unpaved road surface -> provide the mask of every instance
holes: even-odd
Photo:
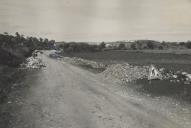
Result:
[[[154,105],[146,106],[147,102],[149,103],[149,101],[141,101],[134,97],[123,96],[117,93],[114,83],[110,81],[104,80],[99,76],[97,75],[69,64],[60,60],[52,59],[48,57],[49,52],[45,52],[45,53],[41,55],[42,61],[45,63],[46,67],[40,70],[25,80],[30,88],[24,90],[23,94],[19,98],[17,102],[17,108],[13,113],[14,117],[9,123],[9,127],[14,128],[176,128],[189,127],[182,124],[174,117],[170,118],[163,113],[157,110],[160,110]]]

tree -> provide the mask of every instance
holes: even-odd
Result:
[[[38,41],[43,42],[43,39],[41,38],[38,39],[40,40]]]
[[[44,40],[44,43],[48,43],[49,41],[46,37]]]
[[[102,49],[104,49],[106,46],[104,42],[103,42],[99,44],[99,48]]]
[[[123,50],[126,48],[124,43],[120,43],[118,47],[118,49]]]
[[[17,32],[15,33],[16,37],[20,38],[20,34]]]
[[[139,40],[141,41],[136,41],[137,49],[140,49],[141,51],[142,47],[142,43],[144,43],[144,40]]]
[[[4,32],[4,35],[8,35],[8,32]]]
[[[181,46],[185,46],[187,44],[184,42],[180,42],[179,45]]]
[[[149,41],[147,44],[147,47],[150,49],[154,49],[154,43]]]
[[[186,46],[188,49],[191,49],[191,41],[187,41]]]
[[[131,45],[131,49],[136,50],[137,48],[135,43],[132,43]]]
[[[158,47],[161,51],[162,50],[164,49],[162,45]]]

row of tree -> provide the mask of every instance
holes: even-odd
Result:
[[[136,41],[130,42],[126,41],[114,42],[108,43],[108,47],[106,47],[110,49],[123,50],[134,50],[151,49],[161,49],[159,50],[168,49],[191,49],[191,41],[183,42],[164,42],[166,41],[161,42],[150,40],[138,40]]]
[[[110,42],[109,43],[101,42],[102,43],[95,45],[97,44],[91,44],[80,42],[68,42],[70,43],[62,42],[56,44],[58,44],[58,48],[62,49],[63,51],[67,53],[70,52],[96,52],[106,50],[141,50],[148,49],[152,50],[157,49],[161,50],[166,49],[191,49],[191,41],[183,42],[166,42],[164,41],[162,42],[150,40],[138,40],[131,42],[126,41]]]
[[[49,49],[53,49],[55,44],[55,41],[53,40],[49,40],[45,38],[46,39],[41,38],[31,37],[25,37],[17,32],[16,31],[15,35],[9,35],[8,33],[0,34],[0,64],[2,65],[17,66],[24,61],[26,57],[30,56],[33,51],[36,50]]]
[[[95,52],[102,51],[105,47],[105,43],[103,42],[98,45],[94,44],[83,43],[71,42],[69,43],[60,43],[62,44],[58,45],[58,48],[62,49],[63,51],[67,53],[74,52]]]

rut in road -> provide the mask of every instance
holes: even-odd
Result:
[[[22,98],[22,104],[21,104],[15,120],[11,123],[11,127],[18,128],[178,128],[185,127],[174,120],[170,119],[164,115],[158,112],[153,108],[149,108],[145,106],[140,102],[132,98],[124,97],[115,93],[113,88],[114,84],[113,82],[103,80],[103,79],[92,73],[79,68],[62,61],[49,58],[48,56],[48,52],[44,52],[46,53],[40,56],[45,64],[46,64],[46,68],[42,69],[32,77],[28,77],[25,82],[29,83],[30,87]]]

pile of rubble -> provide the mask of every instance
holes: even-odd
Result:
[[[177,83],[181,82],[185,84],[191,84],[191,74],[190,74],[186,72],[181,72],[179,71],[175,73],[171,76],[170,81],[171,82]]]
[[[38,69],[44,67],[45,67],[45,65],[42,61],[40,57],[39,57],[41,53],[37,51],[35,51],[32,55],[32,56],[26,59],[25,63],[21,64],[20,68],[21,66],[21,68],[34,69]]]
[[[124,64],[115,64],[108,66],[108,67],[102,74],[106,77],[114,77],[124,82],[131,82],[136,80],[139,79],[147,78],[148,76],[148,74],[149,66],[133,66],[126,63]]]
[[[119,64],[114,64],[108,65],[101,63],[93,61],[75,57],[69,58],[71,57],[64,57],[63,60],[70,63],[74,65],[83,66],[87,66],[92,68],[95,69],[104,69],[104,71],[102,70],[101,75],[104,77],[109,78],[116,78],[126,83],[138,80],[139,79],[148,79],[149,74],[149,70],[150,66],[139,66],[131,65],[127,63]],[[161,74],[162,75],[160,80],[170,80],[170,82],[182,82],[186,84],[190,84],[191,82],[191,74],[189,74],[185,72],[174,72],[176,73],[167,70],[163,68],[159,68],[161,69],[158,69]]]
[[[93,61],[80,58],[75,57],[69,58],[71,57],[64,57],[63,60],[72,64],[82,66],[87,66],[91,67],[95,69],[104,68],[106,68],[107,64],[106,66],[105,64]]]
[[[115,64],[108,66],[104,72],[101,73],[106,77],[113,77],[118,79],[124,82],[130,82],[135,81],[139,79],[148,79],[149,74],[149,70],[150,66],[136,66],[130,65],[126,63],[124,64]],[[181,71],[173,72],[169,71],[163,68],[159,69],[159,71],[161,74],[162,75],[160,80],[169,80],[171,82],[177,83],[181,82],[185,84],[191,84],[191,74],[190,74],[186,72],[179,72]]]

